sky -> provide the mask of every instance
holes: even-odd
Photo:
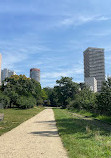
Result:
[[[18,75],[25,74],[28,78],[30,74],[30,68],[40,68],[41,74],[41,83],[42,87],[53,87],[55,84],[57,79],[59,79],[63,76],[72,77],[74,82],[84,82],[84,76],[83,51],[89,47],[96,47],[105,49],[105,67],[106,75],[111,76],[111,0],[46,0],[0,0],[0,52],[2,55],[2,69],[7,68],[15,71]]]

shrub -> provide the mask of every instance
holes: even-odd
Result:
[[[20,96],[17,100],[17,105],[19,108],[26,109],[34,107],[36,104],[36,99],[32,97]]]
[[[76,93],[75,100],[71,101],[69,105],[67,106],[69,110],[70,109],[74,108],[79,109],[84,109],[90,111],[95,111],[97,109],[96,104],[96,94],[95,94],[88,89],[89,88],[85,88],[82,90],[77,94]]]
[[[37,106],[42,105],[43,105],[43,99],[38,99],[37,102]]]
[[[107,79],[103,84],[101,92],[97,97],[97,102],[98,100],[97,104],[98,102],[98,111],[102,114],[111,115],[111,77]]]
[[[10,98],[7,96],[0,93],[0,102],[3,107],[4,108],[8,108],[10,104]]]
[[[75,109],[73,108],[77,109],[80,109],[80,101],[79,103],[76,99],[72,101],[67,105],[68,110],[69,109]]]

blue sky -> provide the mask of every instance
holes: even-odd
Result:
[[[105,63],[106,75],[111,75],[111,0],[46,0],[0,0],[0,51],[2,55],[2,68],[8,68],[15,71],[18,75],[20,74],[24,74],[29,78],[29,71],[31,67],[40,68],[41,72],[41,83],[42,87],[51,86],[52,88],[55,84],[55,81],[62,76],[72,77],[75,82],[84,82],[83,71],[83,51],[88,47],[96,47],[105,48]]]

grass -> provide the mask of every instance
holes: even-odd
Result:
[[[93,124],[93,120],[84,120],[74,117],[70,112],[69,114],[67,110],[59,109],[54,109],[55,116],[59,133],[60,137],[61,136],[64,146],[67,150],[68,152],[69,158],[111,158],[111,138],[110,131],[106,131],[105,129],[99,128],[95,125]]]
[[[73,112],[81,115],[95,118],[99,120],[105,121],[107,123],[111,123],[111,116],[109,116],[101,115],[89,112],[85,110],[84,110],[72,109],[74,110],[70,110],[68,111]]]
[[[19,125],[23,122],[29,119],[37,114],[45,108],[41,107],[34,107],[36,108],[22,110],[18,109],[0,109],[0,113],[4,113],[4,120],[0,122],[0,135],[1,135],[9,131]]]

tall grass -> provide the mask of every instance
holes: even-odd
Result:
[[[57,124],[58,129],[59,131],[59,135],[61,136],[64,146],[67,150],[68,152],[69,158],[111,158],[111,137],[110,133],[111,131],[108,131],[101,127],[99,128],[95,125],[94,124],[93,120],[85,120],[77,118],[67,111],[62,109],[54,109],[55,116]]]

